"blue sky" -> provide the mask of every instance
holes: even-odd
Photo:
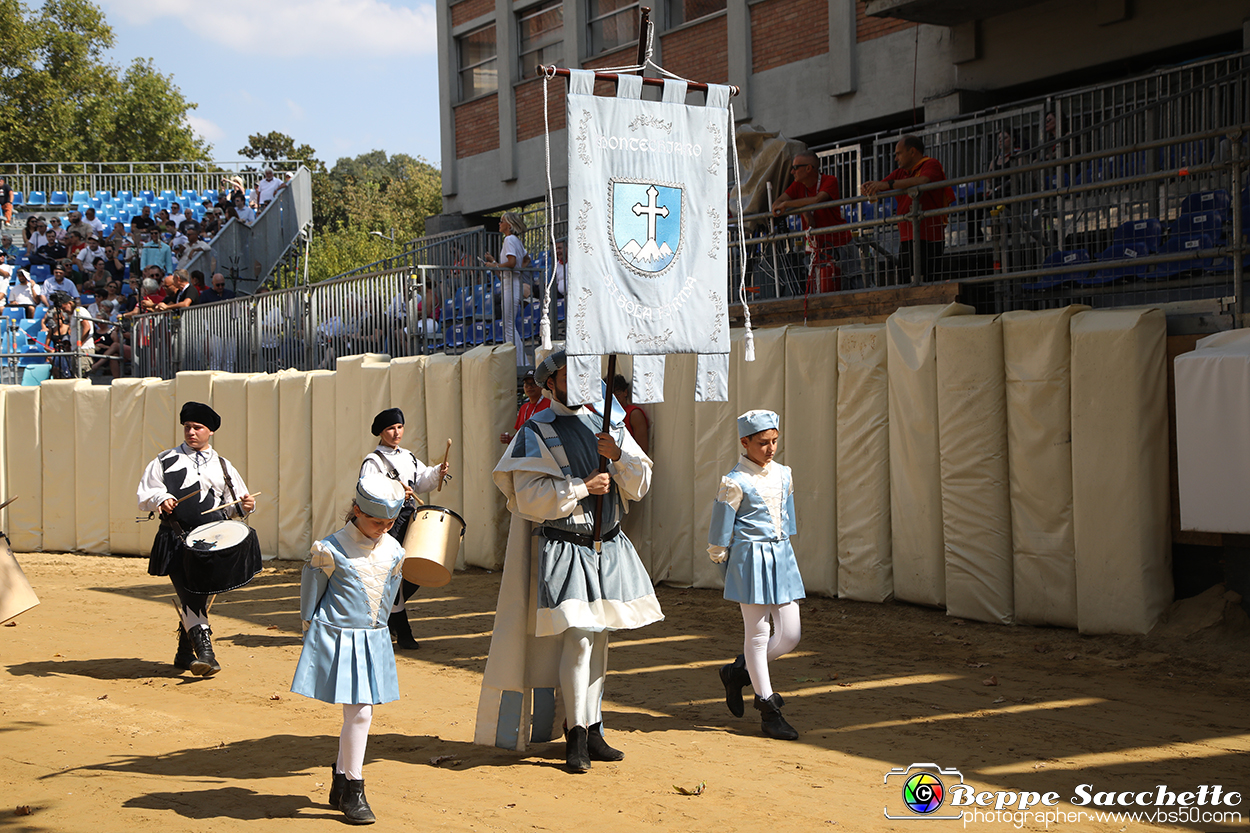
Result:
[[[116,35],[112,61],[124,68],[135,57],[152,58],[159,71],[171,76],[186,98],[199,105],[189,118],[195,130],[212,144],[215,160],[237,160],[249,134],[278,130],[312,146],[327,164],[376,149],[422,157],[437,167],[440,157],[435,9],[433,3],[406,0],[97,0]]]

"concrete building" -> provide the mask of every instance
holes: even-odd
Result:
[[[1155,67],[1250,49],[1250,2],[1244,0],[885,0],[668,0],[653,7],[653,61],[690,80],[736,84],[743,92],[732,101],[736,120],[818,145],[877,131],[894,131],[1015,101],[1139,74]],[[431,232],[475,224],[486,213],[545,199],[544,82],[534,70],[539,62],[596,69],[634,64],[637,47],[638,0],[437,0],[444,215],[432,219]],[[564,80],[547,85],[555,202],[562,203],[565,169]]]

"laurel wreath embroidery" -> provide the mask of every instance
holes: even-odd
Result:
[[[653,371],[649,371],[644,374],[645,384],[646,382],[647,401],[652,402],[656,401],[655,372]]]
[[[715,208],[709,207],[707,211],[708,216],[712,219],[713,225],[712,236],[712,247],[708,253],[709,259],[717,259],[720,242],[721,229],[720,228],[720,216]]]
[[[586,236],[587,224],[587,216],[593,207],[589,201],[584,200],[582,209],[578,215],[578,222],[575,228],[578,233],[578,244],[584,253],[590,254],[594,251],[593,245],[588,241]]]
[[[709,297],[714,306],[716,321],[715,326],[710,336],[710,340],[714,342],[718,341],[722,328],[722,316],[724,308],[723,302],[718,293],[714,291],[709,291]]]
[[[648,335],[636,332],[632,327],[630,331],[627,335],[627,339],[636,343],[643,345],[658,347],[664,345],[671,339],[674,332],[670,329],[665,330],[664,333],[656,335]]]
[[[665,121],[656,116],[647,114],[641,114],[634,119],[627,127],[632,131],[636,131],[641,127],[654,127],[671,134],[673,123],[672,121]]]
[[[593,293],[588,287],[582,287],[580,296],[578,300],[577,311],[575,315],[576,323],[575,325],[578,336],[584,343],[589,341],[589,336],[585,322],[589,300]]]
[[[708,127],[713,137],[713,145],[711,153],[711,163],[707,169],[708,173],[713,175],[717,174],[719,166],[720,156],[723,149],[723,143],[722,132],[718,126],[712,125]]]
[[[588,150],[588,139],[587,124],[591,118],[591,114],[583,109],[576,137],[578,145],[578,156],[585,165],[591,165],[591,159]]]

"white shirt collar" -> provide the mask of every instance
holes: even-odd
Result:
[[[575,408],[571,408],[561,403],[556,398],[551,398],[549,407],[558,415],[565,416],[581,414],[588,411],[586,406],[582,405]]]
[[[375,540],[368,537],[361,532],[354,522],[348,522],[345,527],[352,543],[367,551],[372,551],[382,540],[382,536]]]
[[[766,476],[771,472],[772,468],[771,462],[768,466],[761,467],[745,455],[741,455],[739,466],[745,471],[751,474]]]

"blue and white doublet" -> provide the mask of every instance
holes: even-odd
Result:
[[[401,577],[404,549],[388,534],[375,541],[362,534],[352,522],[345,527],[313,545],[309,564],[304,569],[301,582],[301,618],[309,624],[290,691],[330,703],[347,704],[378,704],[399,699],[396,665],[387,620]]]
[[[724,598],[742,603],[775,605],[805,598],[804,585],[789,538],[796,533],[792,475],[789,468],[774,461],[762,468],[743,455],[736,467],[722,478],[713,508],[709,537],[709,553],[716,558],[728,548],[728,559],[720,563],[725,579]]]

